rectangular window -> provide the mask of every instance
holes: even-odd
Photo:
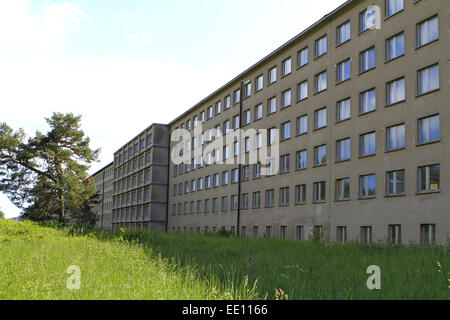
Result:
[[[364,199],[365,198],[371,198],[375,197],[376,193],[376,178],[375,174],[370,174],[372,175],[365,175],[360,177],[360,198]]]
[[[256,106],[255,107],[255,111],[254,115],[255,121],[261,119],[262,119],[263,115],[263,106],[264,105],[260,104]]]
[[[436,225],[432,224],[424,224],[420,226],[421,238],[421,244],[424,245],[435,245],[436,241]]]
[[[277,81],[277,67],[274,67],[270,69],[268,73],[268,83],[269,85]]]
[[[237,115],[233,117],[233,129],[235,130],[240,128],[240,117],[241,116]]]
[[[361,243],[365,244],[369,244],[372,243],[372,227],[370,226],[364,226],[362,227],[361,228],[361,233],[360,237],[361,239]]]
[[[365,156],[374,155],[376,152],[376,134],[377,133],[373,132],[372,133],[368,133],[360,136],[360,156],[364,157]]]
[[[246,194],[242,194],[241,199],[241,206],[243,210],[244,208],[244,210],[249,208],[249,200],[248,193],[244,193]]]
[[[252,204],[253,202],[253,208],[256,209],[260,208],[261,193],[259,192],[254,192],[253,195],[253,199]]]
[[[303,241],[304,239],[304,227],[302,226],[297,226],[296,229],[296,240],[299,241]]]
[[[439,29],[438,17],[436,16],[422,22],[417,25],[417,46],[420,47],[432,42],[438,40],[439,36]]]
[[[224,110],[226,110],[230,108],[231,106],[231,98],[229,95],[225,97],[224,102]]]
[[[420,144],[424,144],[439,141],[440,139],[440,119],[439,115],[429,117],[425,118],[419,120],[419,142]]]
[[[260,75],[260,76],[256,78],[255,83],[255,92],[261,91],[263,88],[263,79],[264,79],[263,75]]]
[[[337,151],[336,158],[337,156],[337,161],[342,161],[351,159],[350,158],[350,153],[351,153],[350,149],[350,145],[351,143],[350,138],[348,138],[341,140],[337,141]]]
[[[336,200],[339,201],[349,200],[350,198],[350,178],[345,178],[341,179],[338,179],[336,182]]]
[[[286,188],[280,188],[280,206],[288,206],[289,204],[289,187],[284,187]]]
[[[233,103],[236,104],[240,102],[241,98],[241,91],[242,90],[238,89],[234,91],[233,96]]]
[[[388,39],[387,38],[386,45],[386,60],[389,61],[404,55],[405,53],[405,37],[403,32],[399,34]]]
[[[254,179],[258,179],[261,178],[261,163],[258,163],[253,165],[253,175]]]
[[[316,54],[316,58],[317,58],[327,53],[327,36],[324,36],[315,41]]]
[[[337,44],[338,46],[350,40],[351,36],[351,26],[350,21],[348,21],[338,27],[337,30]]]
[[[244,85],[244,98],[247,98],[251,96],[252,92],[252,83],[250,81],[245,84]]]
[[[436,65],[428,67],[418,71],[418,94],[421,95],[439,89],[440,86],[439,81],[439,66],[437,63]]]
[[[308,98],[308,81],[306,80],[299,84],[298,83],[297,90],[297,101],[302,101]]]
[[[326,155],[327,151],[326,150],[326,145],[321,145],[323,146],[318,146],[314,148],[314,165],[317,166],[326,164]]]
[[[276,97],[273,97],[269,99],[268,102],[267,110],[267,114],[272,114],[276,112]]]
[[[308,64],[308,56],[309,56],[308,52],[308,48],[306,47],[298,52],[297,60],[297,64],[298,68],[302,67]]]
[[[435,165],[420,167],[418,171],[418,193],[425,193],[438,192],[440,189],[440,164]]]
[[[208,120],[213,118],[213,108],[211,105],[209,108],[208,106],[207,113],[207,118]]]
[[[233,169],[232,172],[232,183],[237,183],[239,180],[239,169]]]
[[[213,179],[214,187],[219,187],[220,183],[220,175],[218,174],[214,174]]]
[[[322,108],[322,109],[315,111],[315,128],[316,130],[327,126],[327,110],[326,108]]]
[[[325,71],[315,76],[316,92],[317,93],[324,91],[327,89],[327,72]]]
[[[318,182],[313,184],[313,198],[315,203],[322,202],[323,202],[327,199],[325,198],[326,192],[325,187],[326,183],[324,182]]]
[[[282,103],[281,107],[284,108],[291,106],[291,90],[287,90],[282,93]]]
[[[248,181],[249,179],[249,166],[243,166],[242,169],[242,180],[244,181]]]
[[[223,212],[224,212],[228,210],[228,198],[229,197],[225,196],[221,198],[221,207]]]
[[[231,198],[231,209],[233,210],[237,210],[238,206],[238,197],[237,195],[233,195]]]
[[[307,167],[307,150],[302,150],[304,151],[298,151],[296,154],[296,170],[300,170],[308,168]]]
[[[244,112],[243,114],[244,120],[243,118],[244,122],[244,125],[246,125],[250,124],[251,120],[251,114],[250,110],[248,110]]]
[[[203,110],[200,114],[200,120],[203,124],[205,121],[205,113]]]
[[[305,115],[298,118],[297,119],[297,129],[296,134],[298,135],[302,135],[307,133],[308,129],[308,124],[307,115]]]
[[[386,17],[390,17],[403,10],[404,8],[404,0],[386,0]]]
[[[280,239],[285,240],[287,237],[287,226],[281,226],[280,229]]]
[[[286,122],[281,125],[281,141],[283,141],[291,138],[291,124],[290,122]]]
[[[246,137],[244,140],[244,151],[245,153],[249,153],[250,151],[250,137]]]
[[[390,82],[387,85],[387,105],[389,105],[401,102],[405,100],[405,78],[401,78]]]
[[[401,195],[405,194],[405,170],[397,170],[399,171],[395,171],[389,172],[387,174],[387,184],[386,188],[387,188],[386,192],[388,196],[394,196]]]
[[[390,151],[404,148],[405,146],[405,126],[406,125],[402,124],[400,125],[394,126],[387,128],[387,150]]]
[[[388,230],[388,239],[390,244],[395,245],[399,245],[402,243],[401,226],[402,225],[389,225]]]
[[[306,202],[306,185],[304,184],[302,185],[297,185],[295,188],[295,203],[298,204],[305,204]]]
[[[344,225],[344,227],[337,227],[336,234],[336,239],[337,243],[341,244],[345,244],[347,241],[347,229]]]
[[[210,199],[206,199],[204,203],[205,203],[204,208],[205,206],[204,211],[205,213],[209,213],[210,211]]]
[[[265,195],[265,207],[273,207],[274,205],[274,190],[272,189],[270,190],[266,190]]]
[[[292,65],[291,60],[292,62],[291,58],[287,58],[289,59],[284,60],[282,64],[282,76],[285,76],[291,73],[292,69]]]
[[[230,172],[226,171],[222,173],[222,185],[228,185],[229,183],[229,173]]]
[[[351,60],[350,58],[342,62],[337,65],[337,83],[339,83],[350,79],[351,77]]]
[[[365,72],[375,68],[376,64],[375,48],[374,47],[369,49],[368,49],[360,53],[360,73],[364,73]]]
[[[376,110],[376,93],[375,89],[371,89],[369,90],[364,92],[360,94],[360,114],[363,114],[371,112]]]
[[[277,135],[277,129],[275,128],[270,128],[267,135],[268,141],[267,145],[272,145],[276,143]]]
[[[280,156],[281,168],[280,172],[282,173],[286,173],[290,171],[290,154]]]
[[[375,8],[370,9],[372,10],[367,9],[364,11],[360,13],[360,32],[363,32],[376,26],[376,13]]]
[[[352,99],[348,98],[337,103],[337,118],[336,118],[338,122],[350,119],[351,117],[351,100]]]

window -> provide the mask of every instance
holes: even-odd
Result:
[[[352,99],[348,98],[337,103],[337,118],[336,118],[338,122],[350,119],[351,117],[351,100]]]
[[[244,152],[246,153],[250,152],[250,137],[246,137],[244,140]]]
[[[217,103],[216,101],[215,110],[216,115],[221,113],[222,111],[222,106],[221,101],[218,101]]]
[[[233,148],[233,156],[235,156],[235,157],[239,155],[240,153],[239,143],[237,140],[235,143],[234,141]]]
[[[350,40],[351,36],[351,26],[350,21],[348,21],[338,27],[337,30],[337,44],[338,46]]]
[[[337,82],[339,83],[347,80],[350,79],[351,75],[351,60],[350,58],[342,62],[337,65]]]
[[[266,226],[265,233],[265,237],[267,238],[271,238],[272,236],[272,227],[270,226]]]
[[[237,210],[238,208],[238,197],[237,195],[233,195],[231,198],[231,209],[233,210]]]
[[[298,151],[296,154],[296,170],[300,170],[308,168],[307,167],[307,150],[302,150],[304,151]]]
[[[281,163],[281,173],[286,173],[290,171],[290,154],[288,154],[280,157]]]
[[[282,64],[282,76],[285,76],[291,73],[292,68],[291,67],[292,63],[290,62],[292,61],[291,58],[287,58],[289,59],[284,60]]]
[[[254,226],[253,229],[253,237],[256,238],[258,237],[258,226]]]
[[[386,60],[389,61],[404,55],[405,53],[405,37],[403,32],[399,34],[388,39],[387,38],[386,45]]]
[[[274,67],[270,69],[268,75],[268,83],[269,85],[277,81],[277,67]]]
[[[264,79],[263,75],[260,75],[260,76],[256,78],[255,83],[255,92],[261,91],[263,88],[263,79]]]
[[[327,110],[326,108],[322,108],[322,109],[315,111],[315,128],[316,130],[327,126]]]
[[[291,138],[291,123],[289,122],[287,122],[281,125],[281,141],[283,141]]]
[[[206,179],[206,189],[210,189],[211,187],[211,176],[207,176]]]
[[[303,241],[304,239],[304,227],[302,226],[297,226],[296,229],[296,240],[299,241]]]
[[[262,133],[257,133],[255,137],[255,143],[256,149],[258,149],[262,148],[262,137],[263,139]]]
[[[229,173],[230,172],[226,171],[222,173],[222,185],[228,185],[229,183]]]
[[[287,238],[287,226],[281,226],[280,229],[280,237],[283,241],[284,240]]]
[[[308,48],[306,47],[298,52],[297,57],[297,67],[299,68],[305,66],[307,63],[308,65]]]
[[[376,64],[375,57],[375,48],[370,48],[360,53],[360,73],[363,73],[370,70],[375,68]]]
[[[256,209],[260,208],[261,194],[260,192],[254,192],[253,195],[253,199],[252,204],[253,202],[253,208]]]
[[[235,130],[240,128],[240,117],[241,116],[237,115],[233,117],[233,129]]]
[[[233,169],[232,172],[232,183],[237,183],[239,180],[239,169]]]
[[[363,32],[374,27],[375,26],[376,18],[376,14],[375,9],[369,10],[368,9],[360,13],[360,32]]]
[[[318,182],[314,183],[313,188],[313,198],[315,203],[322,202],[323,202],[326,200],[325,195],[325,183],[324,181],[322,182]]]
[[[267,114],[272,114],[276,112],[276,97],[273,97],[268,100],[268,104],[267,109],[268,109]]]
[[[248,181],[249,179],[249,166],[243,166],[242,169],[242,180],[244,181]]]
[[[349,160],[350,158],[350,138],[348,138],[341,140],[337,141],[337,153],[336,158],[337,156],[337,161],[342,161]]]
[[[326,153],[327,153],[326,149],[326,145],[321,145],[323,146],[319,146],[315,147],[314,152],[314,164],[315,166],[324,165],[326,164]]]
[[[209,213],[210,211],[210,199],[206,199],[204,203],[205,203],[204,210],[205,213]]]
[[[323,226],[321,225],[316,225],[318,226],[314,226],[313,233],[315,235],[320,239],[323,237]]]
[[[220,175],[218,174],[214,174],[213,179],[214,187],[219,187],[220,183]]]
[[[224,102],[224,110],[226,110],[230,108],[231,106],[231,98],[229,95],[225,97]]]
[[[256,106],[255,107],[255,112],[254,117],[255,121],[261,119],[262,119],[263,115],[263,106],[264,105],[260,104]]]
[[[253,175],[254,179],[258,179],[261,178],[261,163],[258,163],[253,165]]]
[[[432,224],[424,224],[420,226],[421,238],[421,244],[424,245],[435,245],[436,231],[436,225]]]
[[[207,110],[207,117],[208,121],[210,119],[212,119],[213,115],[213,108],[211,105]]]
[[[398,245],[402,243],[401,229],[401,225],[389,225],[388,228],[388,238],[389,243],[394,245]]]
[[[243,95],[244,93],[244,98],[247,98],[251,96],[252,92],[252,84],[250,81],[245,84],[244,85],[244,90]]]
[[[341,244],[345,244],[347,241],[347,228],[345,227],[337,227],[336,238],[337,243]]]
[[[387,188],[386,192],[388,196],[392,196],[403,195],[405,192],[405,170],[397,170],[399,171],[395,171],[389,172],[387,174],[387,184],[386,188]]]
[[[298,83],[297,90],[297,101],[301,101],[307,99],[308,97],[308,81],[306,80],[299,84]]]
[[[184,193],[187,194],[189,193],[189,182],[185,182],[185,188]]]
[[[405,78],[403,78],[396,80],[392,81],[387,84],[387,105],[389,105],[401,102],[405,100]]]
[[[241,203],[242,209],[248,209],[249,207],[249,200],[248,193],[244,193],[246,194],[242,194],[241,199]]]
[[[405,126],[406,125],[403,124],[399,125],[387,128],[387,151],[390,151],[404,148],[405,146]]]
[[[205,121],[205,113],[203,110],[200,114],[200,119],[203,124]]]
[[[425,118],[419,120],[419,142],[420,144],[424,144],[433,142],[441,140],[440,139],[440,120],[439,115],[429,117]]]
[[[360,198],[362,199],[367,198],[371,198],[375,197],[376,193],[376,178],[375,174],[370,174],[372,175],[365,175],[360,177]]]
[[[191,188],[192,192],[195,192],[196,190],[196,180],[192,180],[191,183]]]
[[[298,204],[305,204],[306,202],[306,185],[304,184],[302,185],[297,185],[295,188],[295,203]]]
[[[376,152],[376,134],[375,132],[371,132],[360,136],[360,156],[363,157],[371,155],[374,155]]]
[[[316,58],[317,58],[327,53],[327,36],[324,36],[315,41],[316,52]]]
[[[289,187],[284,187],[286,188],[280,188],[280,206],[288,206],[289,204]]]
[[[360,94],[360,114],[363,114],[371,112],[376,110],[376,93],[375,89],[371,89],[369,90],[364,92]]]
[[[336,200],[339,201],[349,200],[350,198],[350,178],[345,178],[341,179],[338,179],[336,182]]]
[[[317,93],[321,92],[327,89],[327,72],[325,71],[315,76],[316,92]]]
[[[285,108],[291,105],[291,91],[290,89],[285,91],[282,94],[282,101],[281,108]]]
[[[221,206],[223,212],[224,210],[224,212],[228,210],[228,198],[229,197],[225,196],[221,198]]]
[[[267,134],[268,141],[267,145],[272,145],[276,143],[277,135],[277,129],[275,128],[270,128],[268,131],[268,136]]]
[[[308,130],[307,115],[305,115],[298,118],[297,119],[297,130],[296,134],[298,135],[302,135],[307,133]]]
[[[417,25],[417,46],[420,47],[425,46],[425,45],[434,41],[438,40],[439,36],[438,23],[438,17],[436,16],[422,22]]]
[[[272,189],[270,190],[266,190],[265,195],[265,207],[273,207],[274,205],[274,190]]]
[[[421,95],[439,89],[439,66],[437,63],[436,65],[429,67],[423,69],[418,71],[418,94]]]
[[[248,110],[244,112],[243,114],[244,120],[243,118],[244,122],[244,125],[246,125],[250,124],[251,120],[251,114],[250,110]]]
[[[435,165],[420,167],[418,173],[418,189],[419,193],[425,193],[438,192],[440,189],[440,164]]]
[[[392,16],[401,11],[404,9],[404,0],[386,0],[386,17],[388,17]]]
[[[242,90],[238,89],[234,91],[233,96],[233,103],[236,104],[240,102],[241,100],[241,91]]]
[[[372,243],[372,227],[370,226],[364,226],[362,227],[361,228],[361,233],[360,237],[361,239],[361,243],[365,244],[369,244]]]

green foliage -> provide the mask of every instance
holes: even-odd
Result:
[[[1,209],[0,210],[0,219],[5,219],[5,215]]]
[[[33,205],[25,213],[26,217],[38,221],[54,219],[56,215],[59,221],[65,221],[65,211],[78,208],[95,193],[95,186],[86,183],[88,170],[91,162],[96,161],[100,150],[92,150],[89,146],[90,140],[80,128],[81,117],[70,114],[54,113],[51,118],[45,118],[51,130],[44,134],[38,131],[35,136],[27,140],[22,129],[15,132],[6,123],[0,124],[0,190],[6,193],[12,202],[19,206]]]
[[[356,299],[449,299],[448,276],[450,261],[447,247],[392,246],[384,245],[336,245],[324,242],[318,243],[313,241],[299,242],[271,239],[248,239],[203,235],[168,234],[147,231],[123,230],[117,233],[90,229],[83,226],[67,226],[60,224],[41,224],[0,221],[0,275],[0,299],[202,299],[335,299],[339,300]],[[70,293],[65,287],[67,276],[64,271],[70,265],[80,265],[82,272],[82,290]],[[382,272],[382,290],[367,290],[366,283],[369,276],[366,272],[370,265],[379,265]]]

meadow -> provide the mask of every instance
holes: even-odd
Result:
[[[284,299],[356,300],[367,299],[405,299],[448,300],[450,296],[450,260],[447,247],[393,246],[376,244],[368,246],[354,243],[342,245],[313,241],[300,242],[272,239],[240,239],[233,236],[168,234],[143,231],[124,231],[116,233],[72,227],[41,225],[29,222],[17,222],[0,220],[0,299],[97,299],[206,300],[226,299],[235,300]],[[381,268],[381,290],[368,290],[366,283],[368,278],[367,269],[371,264]],[[65,284],[71,275],[66,272],[70,266],[79,266],[81,273],[81,289],[69,290]]]

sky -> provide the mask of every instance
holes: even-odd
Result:
[[[44,119],[54,112],[71,112],[82,117],[82,129],[91,140],[91,146],[102,150],[99,161],[91,166],[91,174],[113,161],[113,153],[152,123],[168,123],[175,118],[346,1],[344,0],[165,0],[76,0],[72,1],[44,0],[0,0],[0,122],[5,122],[15,129],[23,128],[30,137],[38,130],[46,132],[48,128]],[[0,194],[0,208],[8,218],[18,216],[21,211],[10,203],[5,195]]]

